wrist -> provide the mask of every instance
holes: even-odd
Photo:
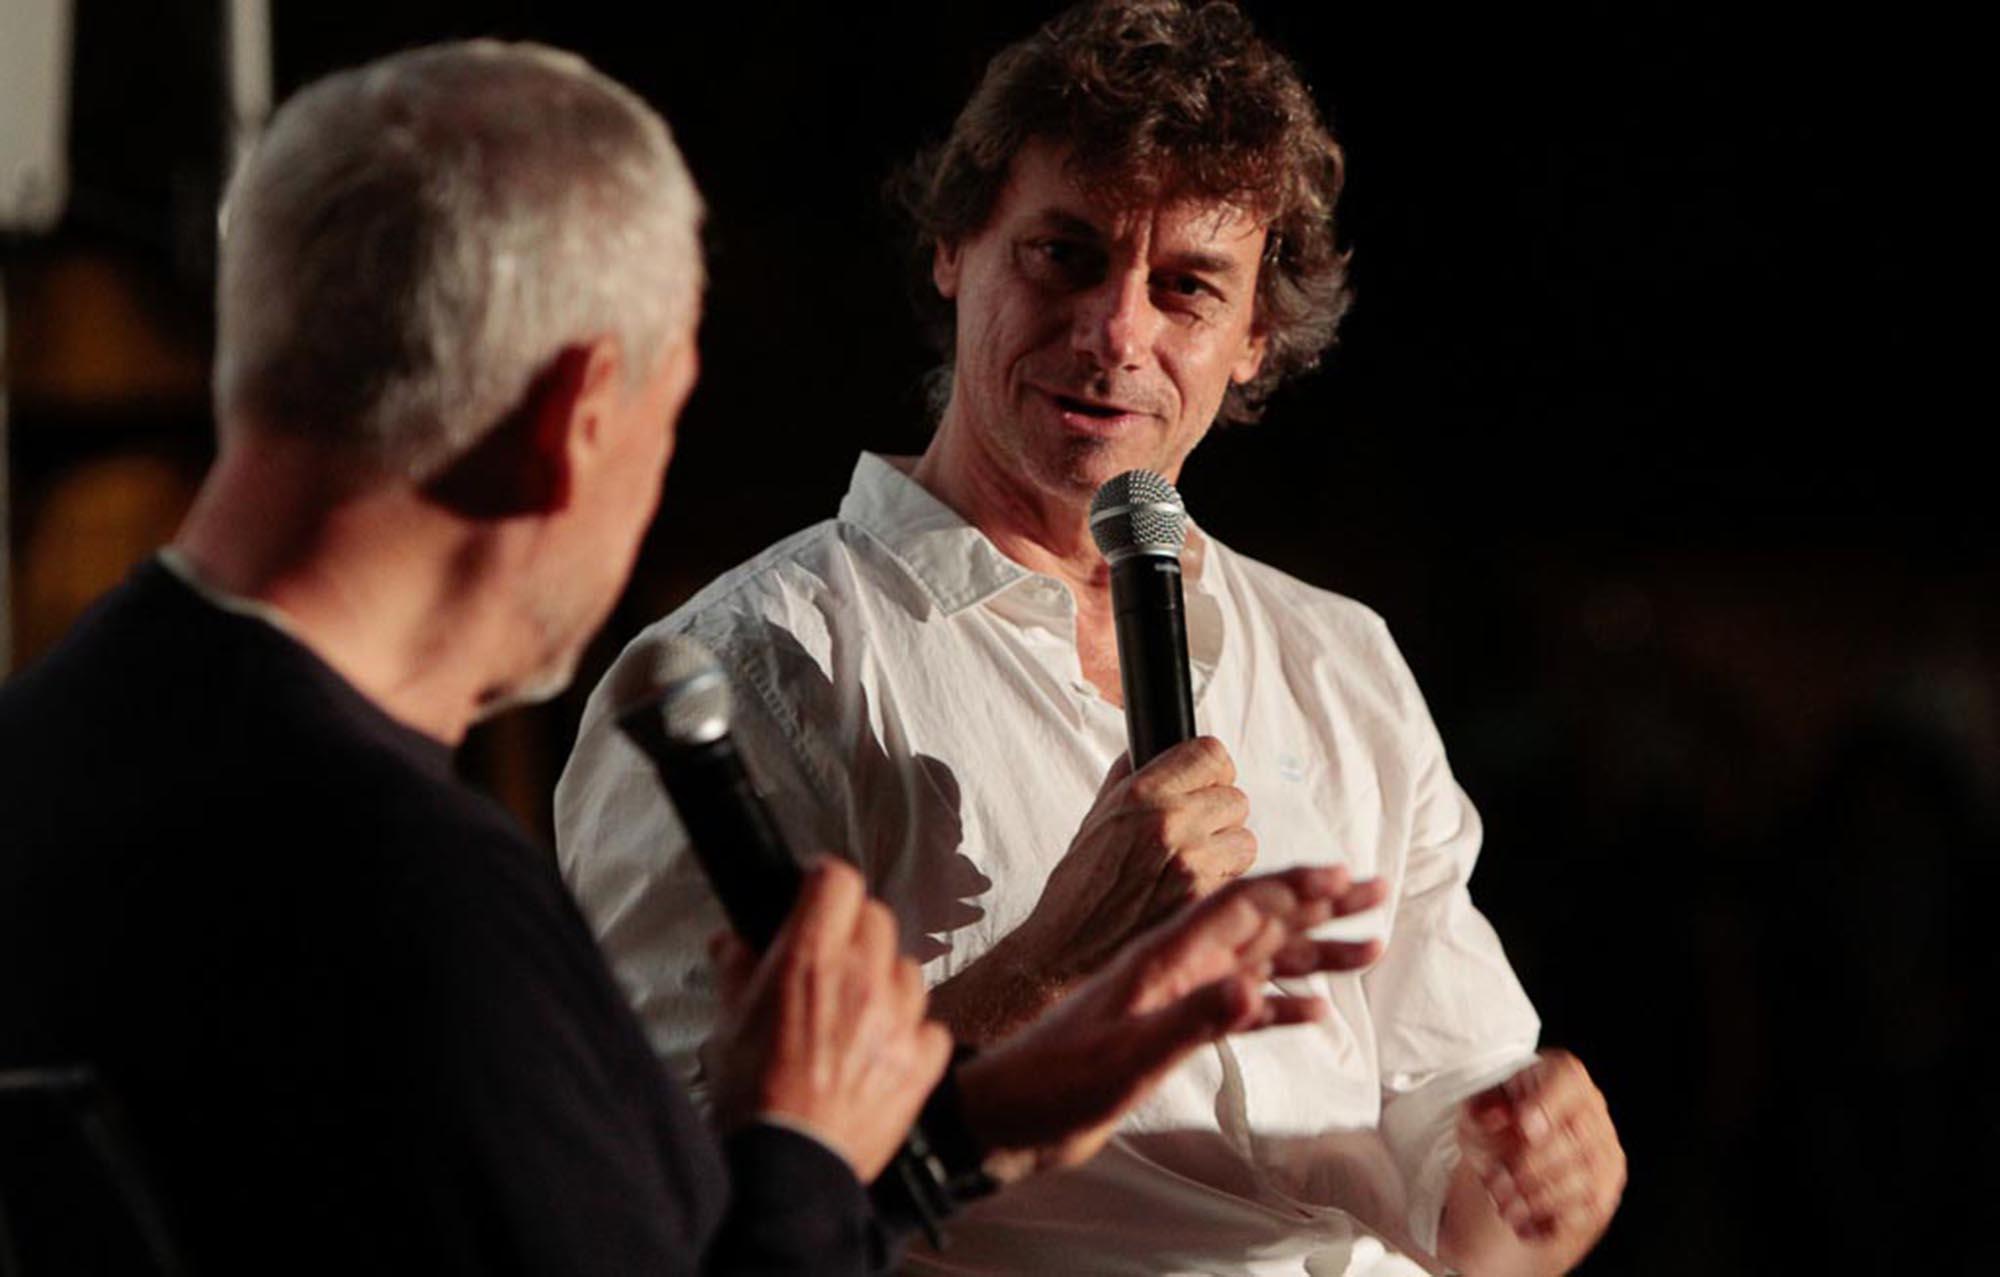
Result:
[[[1010,1141],[1020,1139],[1022,1123],[1012,1115],[1018,1103],[1011,1093],[1011,1079],[1005,1062],[972,1054],[955,1069],[957,1089],[966,1129],[982,1153],[981,1170],[999,1186],[1015,1183],[1035,1171],[1038,1157],[1034,1148],[1010,1147]]]
[[[1060,999],[1068,989],[1088,975],[1088,961],[1080,952],[1080,946],[1058,936],[1031,916],[1026,922],[996,943],[988,955],[1011,982],[1025,991],[1038,995],[1039,1005],[1046,1006]]]

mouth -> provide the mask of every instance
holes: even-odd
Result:
[[[1121,404],[1101,401],[1044,388],[1043,392],[1067,422],[1087,428],[1114,426],[1142,416],[1138,410]]]
[[[1098,403],[1063,394],[1055,394],[1051,396],[1064,411],[1101,419],[1109,419],[1127,414],[1126,410],[1115,405]]]

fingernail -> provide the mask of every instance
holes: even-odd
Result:
[[[1548,1134],[1550,1126],[1547,1116],[1538,1106],[1531,1106],[1521,1114],[1520,1125],[1524,1137],[1531,1141],[1538,1141]]]

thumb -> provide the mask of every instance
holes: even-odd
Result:
[[[726,1009],[733,1009],[741,1005],[757,968],[758,958],[732,931],[724,929],[711,934],[708,943],[708,952],[717,974],[720,1003]]]
[[[1131,776],[1133,770],[1131,755],[1128,749],[1115,760],[1099,787],[1100,794],[1113,788]]]

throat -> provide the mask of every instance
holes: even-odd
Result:
[[[1100,617],[1094,617],[1080,610],[1077,623],[1077,647],[1079,663],[1083,676],[1109,704],[1123,708],[1121,667],[1118,658],[1115,633],[1111,615],[1107,612]]]

